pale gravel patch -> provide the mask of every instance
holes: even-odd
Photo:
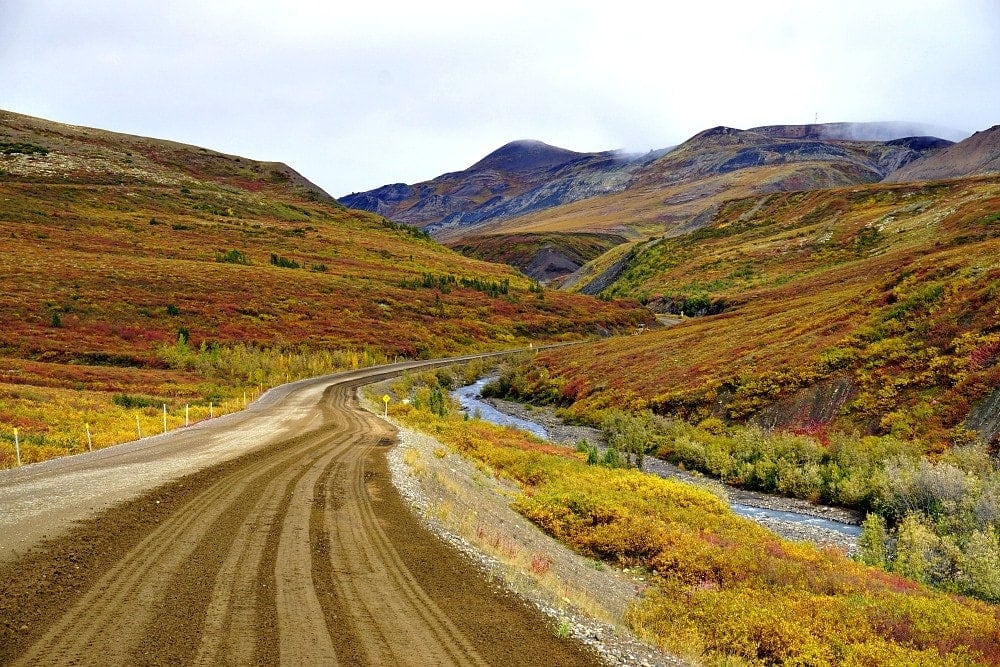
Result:
[[[487,577],[528,601],[552,619],[556,628],[588,645],[608,664],[633,667],[689,664],[638,639],[625,627],[622,616],[629,605],[639,600],[648,580],[643,574],[601,564],[597,570],[593,560],[583,557],[546,535],[524,517],[510,508],[510,500],[517,492],[516,485],[484,475],[475,465],[456,454],[430,435],[416,431],[388,417],[398,431],[399,444],[386,453],[394,485],[431,531],[466,555]],[[491,538],[503,540],[503,548],[515,550],[521,559],[528,555],[551,558],[551,570],[538,577],[522,564],[502,561],[465,537],[462,532],[477,534],[481,531]],[[382,417],[381,407],[367,401],[363,388],[358,391],[359,400],[365,408]],[[405,460],[417,456],[424,469],[419,476]],[[380,387],[374,393],[380,395],[385,391]]]
[[[114,175],[119,178],[123,176],[161,185],[178,185],[182,181],[162,174],[150,162],[145,169],[141,166],[132,166],[97,155],[77,155],[53,151],[45,155],[31,154],[15,154],[5,157],[0,163],[3,169],[14,175],[25,176],[57,177],[64,178],[74,174]],[[149,162],[140,156],[135,156],[135,162],[144,163]]]

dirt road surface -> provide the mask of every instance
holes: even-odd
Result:
[[[354,396],[357,387],[417,362],[300,382],[271,391],[247,411],[158,438],[0,473],[0,664],[69,664],[586,665],[597,661],[581,644],[557,638],[544,616],[480,577],[469,561],[422,528],[391,485],[383,452],[396,441],[390,426],[357,408]]]

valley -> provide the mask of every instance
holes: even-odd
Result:
[[[544,580],[546,551],[508,544],[500,518],[520,527],[516,538],[581,566],[627,582],[606,626],[649,643],[648,661],[724,664],[1000,664],[1000,465],[998,461],[1000,370],[1000,181],[997,126],[958,142],[906,134],[899,123],[712,127],[671,148],[638,155],[570,151],[534,141],[510,142],[468,168],[417,184],[393,184],[336,200],[290,167],[188,146],[0,112],[0,235],[4,240],[0,382],[0,568],[4,568],[3,663],[85,662],[98,653],[117,663],[266,662],[509,664],[634,664],[584,649],[587,597],[558,603],[557,625],[493,586],[409,512],[390,480],[423,489],[424,519]],[[719,481],[748,498],[762,492],[864,518],[853,559],[842,540],[819,547],[781,537],[731,512]],[[602,445],[555,446],[458,414],[447,391],[496,365],[487,394],[601,433]],[[424,448],[397,450],[391,472],[384,454],[396,442],[393,427],[355,405],[359,389]],[[699,482],[698,489],[634,470],[644,463]],[[453,367],[482,353],[504,356]]]
[[[1000,218],[999,125],[955,143],[924,136],[877,136],[875,127],[832,125],[708,129],[635,169],[622,189],[465,225],[428,226],[457,249],[529,270],[580,234],[615,234],[623,241],[572,270],[547,278],[550,286],[597,296],[602,300],[637,299],[669,324],[511,362],[490,389],[492,396],[546,407],[571,422],[621,433],[626,449],[604,462],[612,467],[649,454],[746,489],[835,504],[867,514],[859,559],[923,583],[996,602],[1000,593],[1000,535],[997,395],[1000,391],[997,294]]]

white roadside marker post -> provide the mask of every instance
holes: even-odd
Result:
[[[167,407],[165,403],[163,405],[163,414],[162,418],[163,424],[163,433],[167,433]]]
[[[135,416],[136,422],[138,439],[142,439],[142,433],[139,415],[137,414]]]
[[[88,422],[85,427],[87,437],[88,451],[92,451],[92,439],[90,430]]]
[[[15,448],[17,465],[20,466],[22,465],[19,443],[19,433],[17,428],[14,428],[14,432]]]

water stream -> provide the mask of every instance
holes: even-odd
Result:
[[[458,401],[466,413],[492,423],[505,426],[510,426],[530,432],[544,439],[549,439],[548,433],[544,427],[534,422],[504,413],[481,400],[480,390],[492,379],[488,377],[479,380],[473,384],[462,387],[451,392],[451,396]],[[731,507],[735,513],[752,518],[765,517],[838,532],[855,537],[860,535],[860,526],[797,512],[750,506],[732,501]]]
[[[451,392],[451,396],[460,403],[464,411],[471,416],[476,416],[485,421],[504,426],[509,426],[530,432],[544,439],[548,439],[548,433],[544,427],[534,422],[503,413],[487,403],[482,402],[480,393],[482,389],[492,378],[482,378],[473,384],[462,387]]]

